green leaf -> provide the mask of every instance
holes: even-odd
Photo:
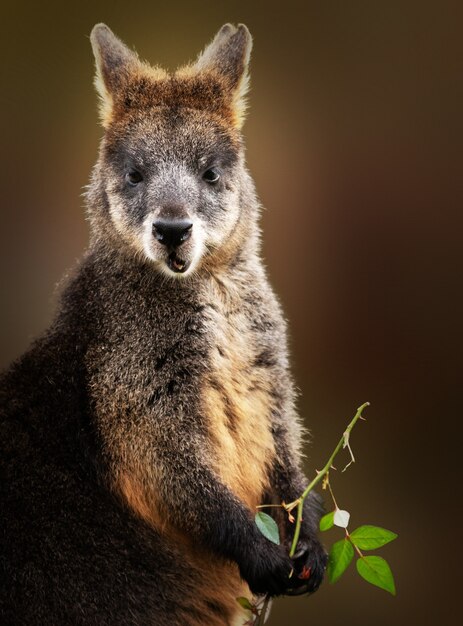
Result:
[[[396,594],[395,584],[391,570],[386,560],[378,556],[366,556],[358,559],[356,563],[358,573],[368,582],[385,590],[394,595]]]
[[[321,518],[319,525],[320,531],[326,531],[333,527],[334,523],[334,515],[335,511],[331,511],[333,512],[328,513]]]
[[[236,599],[240,606],[247,610],[253,611],[253,607],[254,608],[249,599],[245,597],[238,597]]]
[[[350,532],[350,537],[353,543],[361,550],[374,550],[392,541],[397,538],[397,534],[385,529],[376,526],[368,525],[363,525],[358,528],[351,533]]]
[[[352,560],[354,555],[354,549],[352,545],[346,538],[337,542],[332,546],[329,554],[327,572],[329,580],[332,583],[336,582],[341,576],[347,568]]]
[[[255,517],[255,522],[258,528],[263,535],[268,539],[274,543],[278,545],[280,544],[279,531],[278,527],[275,521],[272,517],[267,514],[263,512],[258,512]]]

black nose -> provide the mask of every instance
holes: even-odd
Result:
[[[153,223],[152,231],[157,240],[168,247],[172,248],[180,246],[183,243],[190,238],[193,224],[191,221],[182,219],[183,220],[168,220],[158,220]]]

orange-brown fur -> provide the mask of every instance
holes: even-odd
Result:
[[[133,513],[158,530],[166,540],[177,546],[182,546],[184,551],[183,563],[185,575],[192,569],[204,572],[204,585],[197,588],[196,607],[201,616],[200,621],[189,613],[185,613],[182,618],[187,626],[203,626],[205,620],[212,626],[223,626],[223,619],[207,613],[207,603],[211,602],[223,607],[232,615],[236,615],[237,619],[236,624],[241,624],[245,615],[237,606],[236,597],[248,597],[252,595],[247,585],[241,578],[237,567],[221,561],[211,559],[210,553],[200,546],[196,545],[190,536],[167,524],[161,512],[162,508],[155,502],[152,489],[147,489],[132,475],[123,473],[119,476],[115,489],[122,497]],[[222,458],[222,463],[229,459]]]

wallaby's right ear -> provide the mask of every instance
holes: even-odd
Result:
[[[252,38],[248,29],[244,24],[240,24],[236,27],[231,24],[225,24],[217,34],[211,44],[209,44],[199,57],[193,67],[198,71],[212,70],[221,75],[232,100],[232,106],[235,117],[235,122],[238,127],[242,126],[244,118],[244,113],[246,106],[246,95],[249,85],[248,69],[252,44]]]
[[[112,112],[114,95],[126,84],[130,75],[141,64],[136,53],[131,51],[105,24],[101,23],[94,26],[91,33],[90,38],[95,59],[96,65],[95,85],[100,97],[100,114],[103,126],[107,126],[111,118]]]

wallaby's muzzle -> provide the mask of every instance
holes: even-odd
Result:
[[[166,247],[168,253],[167,264],[169,268],[176,273],[183,273],[188,269],[190,262],[182,258],[182,252],[178,250],[186,241],[190,239],[192,232],[193,222],[187,219],[157,219],[152,226],[152,232],[155,239],[161,244]]]

